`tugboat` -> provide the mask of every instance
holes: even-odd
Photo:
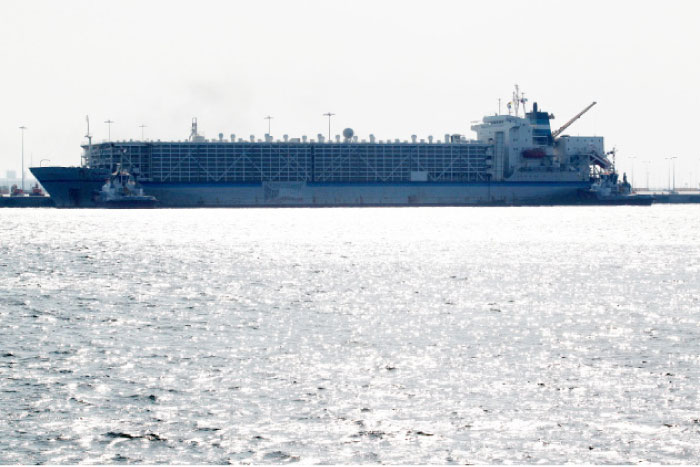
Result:
[[[143,189],[139,186],[134,178],[129,172],[119,169],[110,176],[100,191],[95,193],[94,200],[98,207],[111,208],[152,208],[156,206],[159,201],[153,196],[143,194]]]
[[[581,193],[584,201],[592,204],[611,205],[651,205],[654,201],[654,196],[650,195],[634,193],[625,173],[623,173],[623,178],[622,182],[618,182],[618,173],[614,171],[607,173],[602,173],[594,180],[589,189]]]
[[[655,201],[655,196],[635,193],[631,185],[627,179],[626,173],[623,173],[622,182],[619,182],[619,175],[616,169],[616,149],[614,148],[602,157],[595,154],[591,154],[591,183],[590,187],[584,190],[579,190],[579,199],[583,204],[606,205],[650,205]],[[612,161],[606,157],[612,155]]]

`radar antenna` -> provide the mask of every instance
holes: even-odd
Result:
[[[527,113],[526,106],[528,99],[524,97],[524,92],[520,92],[518,85],[516,83],[515,88],[512,97],[512,101],[508,105],[509,112],[512,104],[515,116],[519,118],[519,107],[522,103],[524,113]]]

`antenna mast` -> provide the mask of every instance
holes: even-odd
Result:
[[[514,108],[515,117],[519,117],[519,107],[521,103],[523,106],[523,110],[525,114],[527,113],[526,106],[528,99],[524,97],[524,93],[525,92],[521,93],[517,84],[515,86],[515,90],[513,94],[512,101],[511,101]]]

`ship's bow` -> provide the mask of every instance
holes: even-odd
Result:
[[[109,176],[109,172],[104,169],[95,169],[80,167],[31,167],[30,171],[49,194],[57,207],[91,207],[95,205],[94,198],[94,193],[99,190]]]

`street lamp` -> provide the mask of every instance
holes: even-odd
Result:
[[[265,116],[264,119],[268,120],[268,133],[267,131],[268,136],[271,136],[271,119],[273,119],[273,117],[269,115],[267,116]]]
[[[23,125],[18,128],[21,130],[21,190],[24,190],[24,181],[25,177],[24,170],[24,132],[27,128],[27,127]]]
[[[643,162],[645,163],[646,167],[646,189],[649,190],[650,190],[649,181],[649,166],[651,162],[650,160],[644,160]]]
[[[139,125],[139,126],[141,129],[141,140],[144,141],[145,141],[144,136],[144,128],[148,126],[144,124]]]
[[[674,156],[670,158],[672,162],[673,170],[673,187],[672,191],[676,192],[675,191],[675,161],[677,158],[678,157]]]
[[[322,115],[328,117],[328,137],[329,143],[331,140],[331,117],[335,115],[334,113],[328,112]]]
[[[111,124],[115,122],[110,119],[109,119],[104,122],[104,123],[108,124],[108,141],[111,141]]]

